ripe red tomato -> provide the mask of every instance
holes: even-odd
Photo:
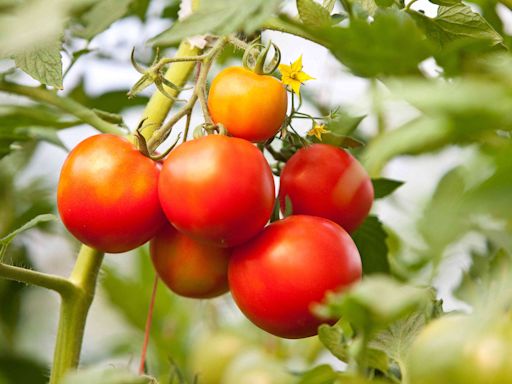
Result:
[[[218,135],[210,135],[196,140],[185,142],[173,150],[164,162],[159,182],[159,194],[162,207],[170,222],[182,232],[198,240],[215,245],[226,247],[237,245],[256,235],[269,220],[275,199],[273,175],[269,166],[261,152],[252,144],[245,140]]]
[[[235,248],[229,263],[228,276],[231,291],[234,299],[241,311],[255,324],[269,333],[286,338],[301,338],[315,335],[322,321],[312,314],[311,309],[313,304],[321,302],[328,291],[340,291],[361,278],[362,269],[361,261],[357,248],[346,231],[334,222],[320,217],[297,215],[273,223],[257,236],[241,246]]]
[[[200,243],[183,234],[179,233],[172,225],[165,225],[150,242],[150,254],[156,271],[164,283],[174,292],[179,295],[192,298],[210,298],[218,296],[228,291],[227,270],[231,249],[216,247]]]
[[[58,209],[64,225],[81,242],[101,251],[113,253],[124,252],[135,248],[150,240],[165,222],[165,218],[159,204],[158,189],[159,165],[143,155],[125,138],[108,134],[100,134],[88,138],[77,145],[69,154],[62,167],[57,194]]]
[[[374,196],[372,183],[366,171],[356,159],[344,150],[336,147],[324,144],[313,144],[298,151],[287,162],[281,173],[279,197],[282,210],[286,205],[286,195],[291,199],[293,214],[304,214],[325,217],[339,224],[346,230],[350,232],[354,230],[364,221],[370,210]]]
[[[231,135],[237,137],[256,142],[264,141],[272,137],[278,132],[286,117],[287,105],[287,94],[284,85],[274,77],[266,75],[260,75],[241,67],[229,67],[220,72],[214,79],[211,85],[208,98],[208,108],[215,123],[222,123]]]

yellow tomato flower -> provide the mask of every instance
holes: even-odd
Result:
[[[302,54],[297,60],[290,65],[280,64],[278,68],[282,75],[281,81],[286,85],[290,86],[295,94],[300,95],[300,87],[305,81],[310,80],[314,78],[302,71],[303,66],[302,63]]]
[[[326,129],[324,124],[321,124],[315,123],[312,129],[307,132],[308,137],[309,136],[313,136],[317,137],[320,142],[322,139],[322,134],[327,133],[330,131]]]

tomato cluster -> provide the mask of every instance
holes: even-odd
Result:
[[[361,261],[357,248],[348,233],[362,223],[372,205],[373,189],[368,176],[358,161],[342,149],[322,144],[316,144],[303,148],[290,158],[281,175],[279,198],[282,208],[290,202],[294,215],[267,225],[276,203],[274,177],[262,152],[252,143],[271,138],[278,132],[286,117],[286,89],[274,77],[257,75],[243,68],[232,68],[224,71],[214,80],[208,102],[214,121],[225,126],[230,136],[210,135],[186,142],[173,149],[163,162],[157,162],[141,154],[129,140],[104,133],[86,139],[71,152],[64,164],[58,188],[58,208],[65,226],[80,241],[99,250],[112,253],[128,251],[150,241],[150,252],[155,269],[166,285],[177,294],[193,298],[209,298],[231,291],[236,304],[252,322],[268,332],[288,339],[313,336],[322,320],[313,315],[312,308],[323,299],[327,292],[342,290],[361,278]]]

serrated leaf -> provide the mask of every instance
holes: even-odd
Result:
[[[275,12],[279,2],[278,0],[254,0],[250,1],[228,0],[217,0],[219,1],[202,2],[199,9],[191,15],[183,20],[174,23],[172,27],[153,38],[148,41],[152,46],[168,46],[179,42],[185,38],[197,35],[206,34],[227,35],[233,32],[240,31],[250,34],[253,32]]]
[[[375,216],[368,216],[361,226],[354,232],[351,235],[359,251],[363,266],[363,272],[365,275],[379,273],[389,274],[390,270],[389,262],[387,257],[388,251],[388,247],[386,241],[387,235],[380,220]]]
[[[331,21],[330,12],[325,8],[321,5],[313,0],[296,0],[297,9],[301,20],[305,25],[314,26],[330,25]]]
[[[350,69],[354,74],[365,77],[373,77],[385,75],[395,75],[418,74],[418,64],[431,55],[431,49],[422,32],[408,14],[394,9],[376,11],[374,21],[369,23],[365,20],[353,19],[348,28],[332,27],[318,32],[320,37],[339,61]],[[401,49],[397,50],[398,45]]]
[[[349,321],[356,328],[368,332],[386,327],[395,321],[406,316],[427,305],[432,296],[432,291],[400,283],[388,277],[375,275],[367,278],[344,293],[328,295],[325,306],[331,314]],[[382,300],[383,296],[387,300]]]
[[[75,31],[75,35],[84,39],[91,40],[93,37],[107,29],[111,24],[124,16],[128,12],[129,7],[133,0],[100,0],[81,17],[82,27]]]
[[[379,199],[387,196],[393,193],[397,189],[404,184],[404,182],[385,178],[377,178],[371,180],[373,185],[374,193],[374,199]]]
[[[441,48],[447,44],[459,39],[466,39],[483,40],[488,41],[490,45],[502,44],[503,39],[479,13],[475,12],[467,5],[459,3],[451,6],[442,6],[438,8],[438,12],[436,18],[431,18],[419,12],[413,11],[408,11],[415,19],[420,27],[424,30],[427,37]]]
[[[126,369],[106,367],[108,368],[93,368],[83,369],[69,374],[63,379],[63,384],[92,384],[90,383],[99,384],[159,384],[154,378],[144,375],[137,375]]]
[[[340,360],[346,363],[350,362],[353,351],[351,347],[355,339],[347,336],[339,324],[332,326],[324,324],[319,327],[318,336],[323,345],[336,357]],[[367,351],[365,365],[372,368],[385,372],[388,370],[388,361],[386,353],[376,349],[368,349]]]
[[[38,81],[42,84],[62,89],[63,84],[62,69],[62,65],[60,52],[62,43],[59,41],[43,47],[39,47],[23,52],[18,53],[14,57],[16,66]]]

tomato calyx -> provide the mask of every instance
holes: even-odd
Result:
[[[260,75],[269,75],[277,69],[280,63],[281,55],[280,48],[270,40],[264,45],[258,42],[254,42],[245,50],[242,61],[245,68],[254,72]],[[268,54],[271,46],[274,48],[274,53],[269,63],[266,63]]]
[[[228,132],[224,125],[221,123],[214,124],[212,123],[205,123],[207,122],[197,125],[193,131],[193,135],[194,139],[196,139],[212,134],[217,134],[221,135],[228,136]]]
[[[134,135],[135,141],[136,146],[140,153],[154,161],[158,161],[162,160],[175,148],[179,141],[181,137],[181,133],[178,134],[176,139],[172,145],[161,154],[155,154],[150,151],[147,141],[141,131],[143,127],[143,125],[147,118],[144,118],[139,124],[139,125],[135,131]]]

